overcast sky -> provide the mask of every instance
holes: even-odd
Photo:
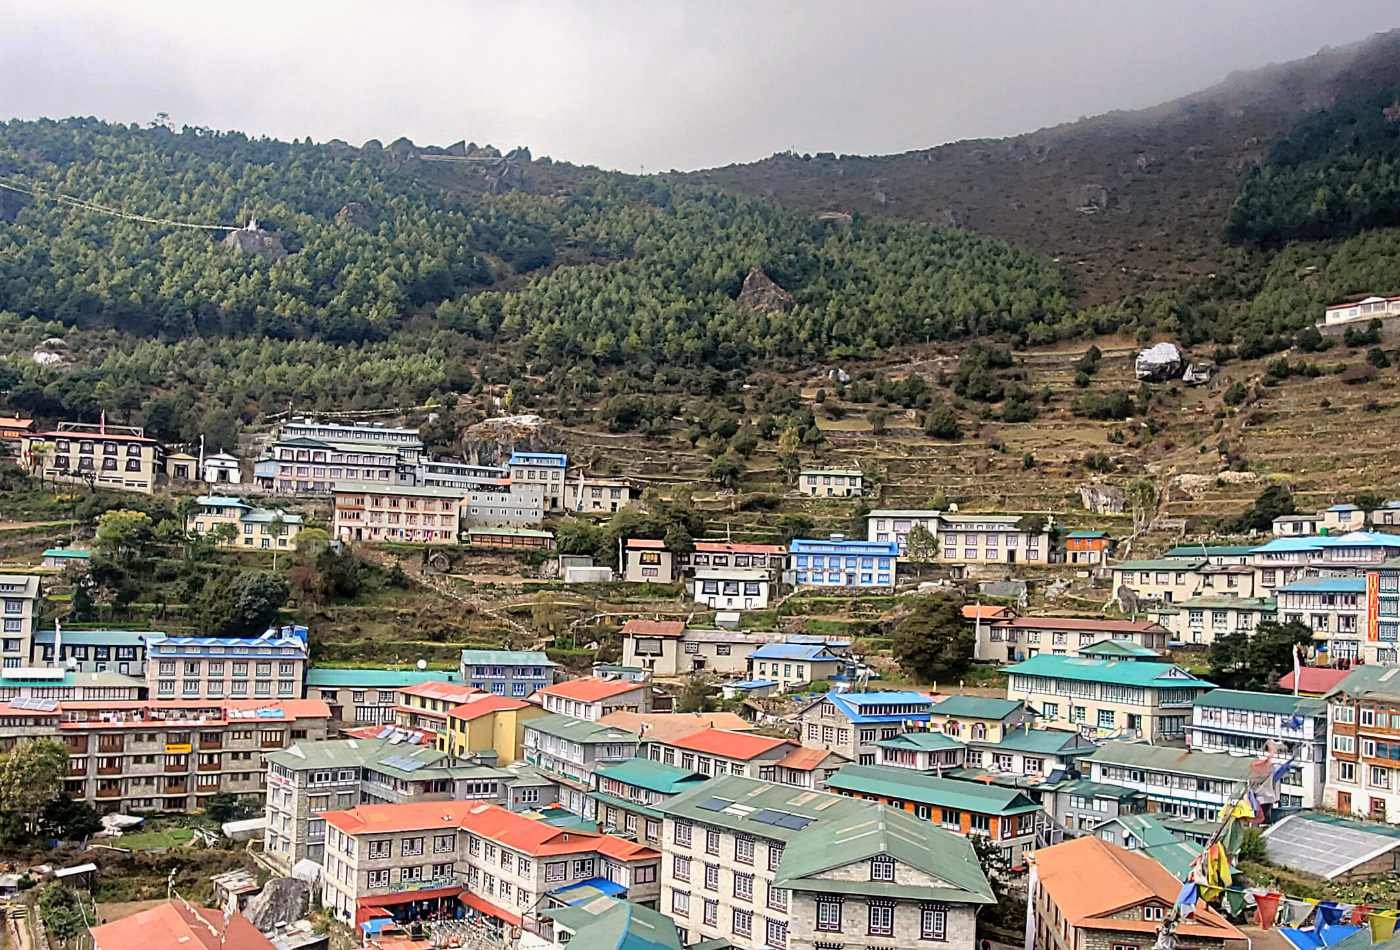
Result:
[[[162,110],[175,122],[277,136],[389,141],[403,134],[420,144],[446,144],[462,139],[630,171],[698,168],[754,160],[787,148],[869,154],[901,151],[969,137],[1012,134],[1108,110],[1151,105],[1215,82],[1231,71],[1291,59],[1400,25],[1396,0],[1038,0],[879,2],[875,0],[693,0],[580,0],[576,2],[439,0],[244,0],[226,4],[209,0],[0,0],[0,118],[81,115],[143,123]]]

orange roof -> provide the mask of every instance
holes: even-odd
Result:
[[[633,619],[625,622],[621,629],[622,636],[680,637],[684,632],[686,624],[682,621],[658,621],[642,619]]]
[[[196,944],[210,950],[272,950],[273,944],[265,937],[241,914],[235,914],[225,927],[222,911],[195,907],[180,900],[169,900],[163,903],[113,922],[93,927],[91,933],[95,950],[190,950]]]
[[[996,605],[966,604],[961,608],[963,618],[968,619],[996,619],[1009,618],[1013,615],[1009,607]]]
[[[1091,836],[1085,836],[1035,851],[1034,858],[1040,883],[1065,917],[1076,927],[1155,934],[1161,924],[1156,921],[1122,919],[1113,915],[1125,909],[1147,903],[1168,908],[1174,903],[1181,886],[1171,873],[1152,858]],[[1202,902],[1196,916],[1183,922],[1178,929],[1180,935],[1244,941],[1245,935],[1225,920],[1219,913]]]
[[[1300,693],[1321,695],[1329,692],[1348,676],[1351,670],[1322,667],[1302,667],[1301,678],[1298,688]],[[1279,680],[1279,688],[1292,691],[1294,684],[1294,675],[1291,670]]]
[[[564,681],[538,690],[538,694],[554,696],[581,702],[594,702],[642,689],[647,689],[647,685],[621,680],[608,680],[596,677],[583,677],[577,679]]]
[[[734,712],[692,713],[641,713],[619,710],[600,717],[600,724],[616,727],[638,734],[649,740],[664,743],[691,735],[707,727],[734,732],[752,731],[753,725]]]
[[[829,758],[834,756],[844,762],[850,760],[822,748],[799,746],[775,764],[797,771],[811,771],[819,767]]]
[[[485,915],[499,919],[513,927],[521,925],[521,917],[509,911],[503,909],[479,895],[464,891],[460,898],[462,902]]]
[[[595,849],[598,853],[616,860],[626,862],[656,858],[660,858],[660,852],[645,845],[610,835],[605,834],[600,836],[600,840],[596,842]]]
[[[440,802],[424,802],[367,804],[346,810],[325,812],[323,816],[327,823],[347,834],[372,834],[459,827],[472,808],[479,807],[478,803],[462,801],[444,801]]]
[[[468,701],[453,707],[446,712],[449,718],[470,721],[495,712],[520,709],[532,705],[521,699],[494,694],[489,694],[483,697]]]
[[[626,548],[631,549],[665,549],[665,544],[663,540],[649,539],[629,539],[626,543]]]
[[[792,745],[790,740],[708,728],[679,739],[672,740],[669,744],[681,749],[733,759],[747,761],[784,746]]]
[[[10,417],[0,416],[0,427],[9,428],[20,428],[27,429],[32,427],[35,422],[31,419],[16,417]]]
[[[369,739],[378,739],[380,734],[387,728],[395,728],[400,734],[407,733],[408,737],[404,741],[411,745],[432,745],[435,741],[436,732],[430,730],[416,729],[400,726],[391,726],[385,723],[343,729],[343,734],[346,738]]]
[[[400,694],[450,701],[456,703],[467,702],[473,694],[482,693],[481,689],[463,684],[429,680],[399,689]]]
[[[786,553],[785,546],[751,543],[705,541],[695,541],[694,546],[694,551],[704,553],[726,553],[772,555],[782,555]]]
[[[513,849],[535,856],[544,856],[594,851],[603,835],[561,828],[539,819],[530,818],[494,804],[476,803],[463,817],[461,827]]]

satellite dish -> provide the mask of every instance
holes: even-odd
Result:
[[[417,669],[421,672],[421,671],[425,671],[427,667],[427,663],[425,659],[419,659],[416,664]]]

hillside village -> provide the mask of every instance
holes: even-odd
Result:
[[[791,150],[722,168],[631,174],[461,139],[449,145],[288,137],[88,118],[0,120],[0,950],[1400,950],[1400,94],[1400,30],[1254,70],[1150,109],[1112,112],[1005,139],[976,139],[880,157]]]
[[[0,741],[13,754],[31,739],[58,743],[61,797],[84,805],[113,847],[145,825],[244,814],[208,832],[234,843],[257,891],[292,890],[290,911],[380,945],[587,946],[620,928],[659,947],[830,947],[854,931],[864,946],[907,946],[903,934],[966,947],[1013,940],[1023,927],[1115,943],[1160,926],[1183,879],[1206,899],[1231,864],[1260,908],[1301,878],[1319,895],[1399,868],[1400,772],[1390,763],[1389,715],[1400,716],[1400,502],[1373,495],[1301,513],[1275,485],[1225,538],[1170,539],[1158,501],[1135,484],[1086,482],[1075,512],[983,510],[976,503],[890,508],[884,474],[868,465],[793,464],[781,505],[844,509],[847,529],[759,541],[687,515],[673,484],[573,463],[564,445],[496,443],[470,459],[435,456],[415,424],[292,416],[246,445],[246,455],[163,443],[131,425],[4,418],[0,431],[32,499],[100,500],[91,519],[15,525],[13,537],[64,535],[48,548],[6,547]],[[177,542],[219,570],[292,571],[325,555],[396,573],[415,596],[462,604],[487,642],[388,666],[370,638],[350,666],[323,659],[337,634],[314,619],[304,595],[271,604],[269,627],[213,633],[179,610],[139,631],[92,622],[122,616],[116,604],[79,609],[122,548]],[[1200,945],[1242,946],[1263,914],[1230,900],[1172,923]],[[1130,897],[1091,897],[1069,882],[1110,866]],[[1322,325],[1372,320],[1378,300],[1324,314]],[[1311,844],[1332,828],[1358,844],[1324,859]],[[137,914],[172,914],[197,927],[198,907],[178,900]],[[532,598],[525,616],[497,604],[512,590]],[[1151,380],[1161,346],[1137,356],[1138,377]],[[537,433],[543,421],[504,417],[502,431]],[[172,513],[152,536],[147,500]]]

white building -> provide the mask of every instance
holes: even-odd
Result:
[[[1277,765],[1290,760],[1294,763],[1282,780],[1280,807],[1315,809],[1323,804],[1323,793],[1326,780],[1327,708],[1324,700],[1281,694],[1215,689],[1195,699],[1187,743],[1194,751],[1221,752],[1251,760],[1263,754],[1270,740],[1276,742],[1279,750],[1272,758]]]
[[[951,563],[1048,563],[1051,557],[1049,518],[1041,531],[1025,530],[1020,515],[955,513],[929,509],[879,509],[867,515],[867,538],[871,541],[893,542],[898,545],[901,556],[907,555],[908,535],[918,526],[933,534],[937,542],[937,561]]]
[[[855,497],[863,494],[863,473],[858,469],[831,469],[814,468],[800,470],[798,488],[801,493],[810,497]]]
[[[514,452],[507,462],[513,492],[518,485],[538,484],[542,488],[546,511],[555,511],[563,509],[565,476],[567,465],[567,455],[550,453]]]
[[[228,453],[221,452],[207,456],[203,461],[202,477],[205,482],[211,484],[240,484],[242,480],[240,463],[238,458]]]
[[[770,571],[760,568],[696,568],[692,579],[693,599],[713,609],[730,610],[766,609],[769,604],[771,585]]]

